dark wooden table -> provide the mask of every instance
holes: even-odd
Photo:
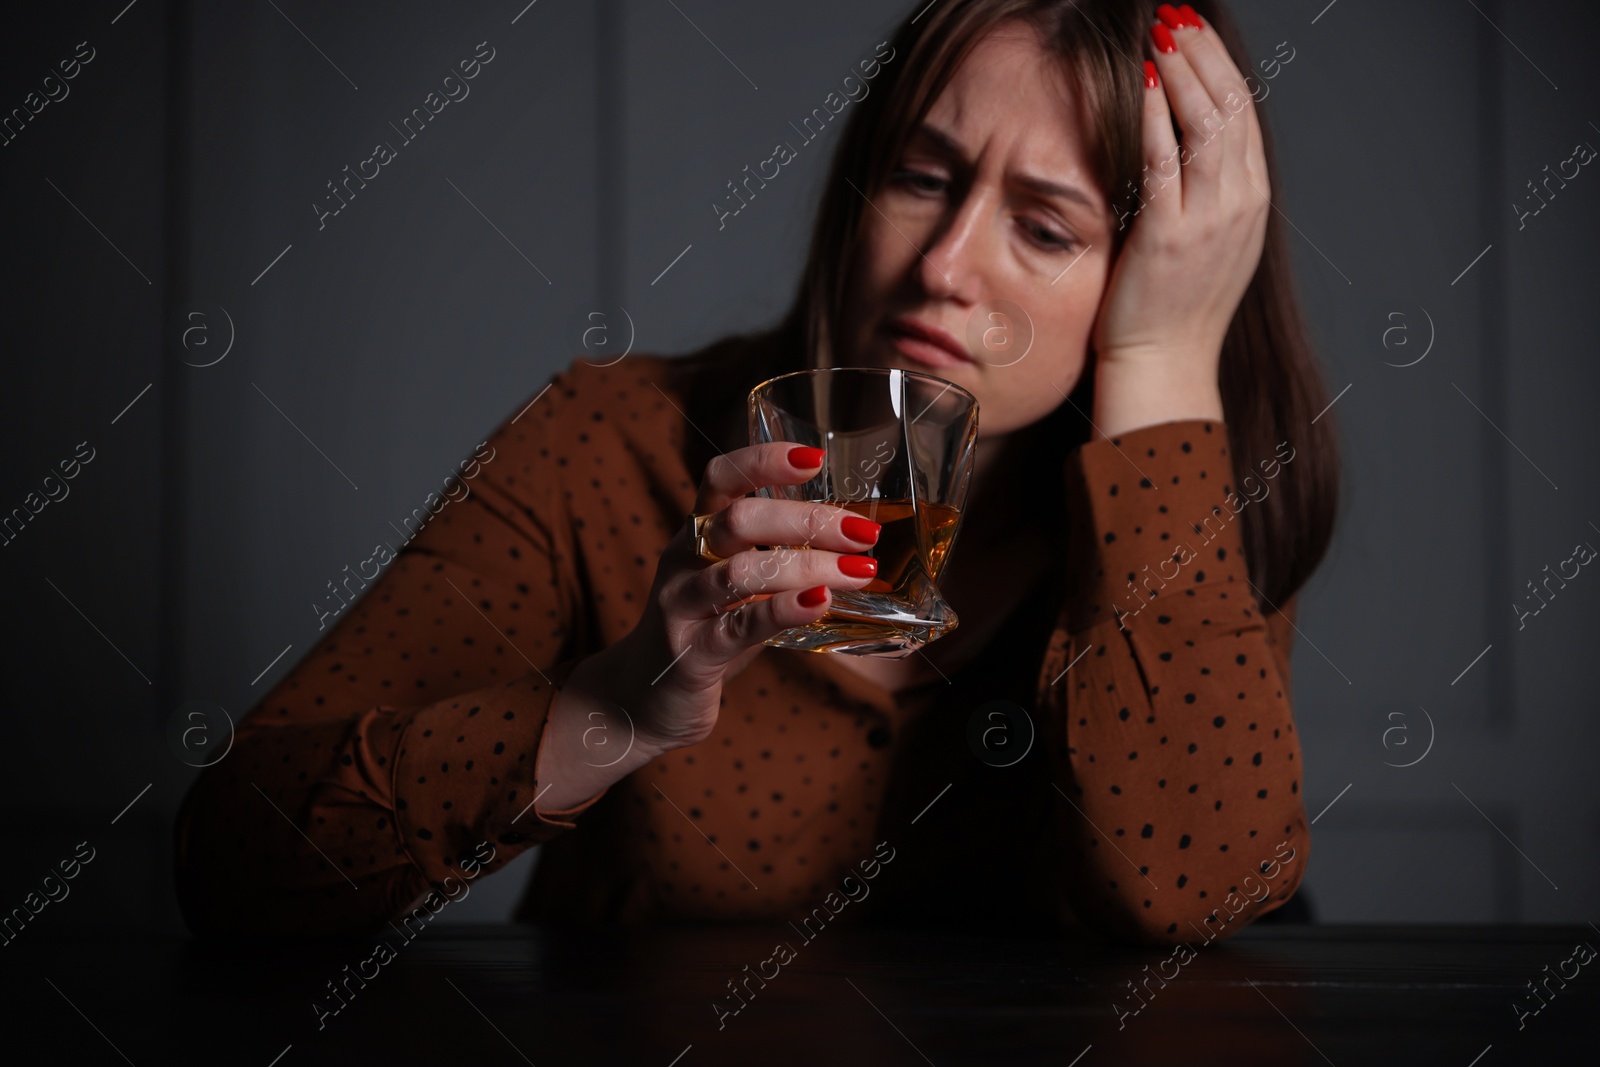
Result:
[[[807,942],[788,927],[721,927],[599,931],[434,925],[409,940],[394,932],[388,959],[372,941],[218,942],[116,936],[54,941],[28,932],[0,950],[5,1063],[136,1064],[378,1064],[698,1067],[711,1064],[1056,1065],[1438,1064],[1453,1067],[1595,1063],[1600,1029],[1594,967],[1571,962],[1579,942],[1600,947],[1600,936],[1590,927],[1260,927],[1191,951],[1117,949],[1054,939],[933,930],[828,928]],[[739,1006],[725,984],[757,972],[741,1012],[720,1016],[714,1005]],[[326,983],[348,981],[341,1011]],[[779,941],[794,950],[786,963],[772,956]],[[1526,984],[1548,979],[1540,1002]]]

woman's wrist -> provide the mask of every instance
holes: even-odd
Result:
[[[537,758],[535,773],[540,792],[537,807],[540,811],[565,811],[583,802],[670,749],[638,733],[638,712],[625,706],[614,683],[623,678],[624,663],[619,661],[620,645],[614,645],[576,664],[550,706],[547,728]]]
[[[1156,424],[1187,419],[1211,419],[1224,422],[1223,403],[1215,369],[1218,360],[1204,352],[1165,356],[1160,359],[1100,358],[1096,366],[1093,424],[1096,438],[1110,438]]]

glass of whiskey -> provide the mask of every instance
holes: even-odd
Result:
[[[818,474],[804,484],[761,487],[760,496],[828,503],[882,525],[878,542],[863,553],[878,560],[877,576],[861,589],[833,589],[831,605],[822,619],[775,634],[765,644],[802,650],[902,658],[957,627],[957,616],[940,594],[937,583],[954,545],[970,483],[978,423],[978,403],[970,392],[937,376],[895,369],[844,367],[798,371],[769,379],[752,390],[747,400],[751,444],[785,441],[822,448],[826,454]],[[809,545],[771,546],[780,552],[806,550]]]

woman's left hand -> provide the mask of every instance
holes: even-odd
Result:
[[[1224,418],[1217,373],[1225,333],[1260,260],[1271,203],[1263,141],[1251,93],[1218,34],[1184,6],[1181,14],[1164,3],[1152,34],[1159,85],[1145,88],[1142,149],[1146,164],[1138,199],[1126,205],[1119,224],[1133,227],[1113,267],[1094,328],[1093,345],[1098,360],[1094,420],[1101,435],[1109,437],[1138,427],[1185,418]],[[1174,113],[1185,132],[1181,148],[1172,129]]]

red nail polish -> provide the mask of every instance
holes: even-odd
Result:
[[[824,449],[807,446],[797,446],[789,450],[787,457],[790,463],[798,469],[810,469],[820,466],[825,455]]]
[[[1162,3],[1156,10],[1157,17],[1170,28],[1175,29],[1187,24],[1185,19],[1178,9],[1167,3]]]
[[[1152,35],[1156,48],[1161,52],[1170,54],[1176,51],[1177,47],[1169,29],[1165,24],[1158,22],[1152,28]]]
[[[855,516],[848,516],[841,519],[841,529],[844,534],[851,539],[869,544],[873,544],[877,542],[881,529],[881,525],[861,517]]]
[[[1193,7],[1187,3],[1179,6],[1178,13],[1186,24],[1194,28],[1204,28],[1205,24]]]
[[[824,584],[804,590],[798,594],[798,601],[803,607],[812,608],[821,605],[828,597],[828,588]]]
[[[838,561],[838,568],[844,575],[854,578],[869,578],[875,576],[877,569],[877,561],[871,557],[856,555],[842,556]]]
[[[1152,60],[1145,60],[1144,65],[1145,85],[1147,89],[1159,88],[1159,80],[1156,66]]]

